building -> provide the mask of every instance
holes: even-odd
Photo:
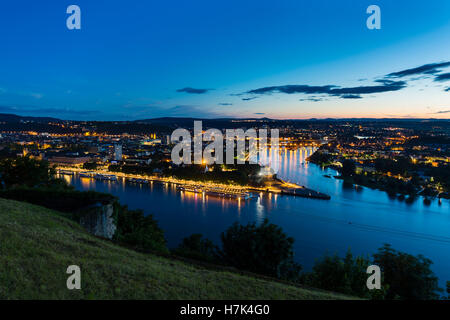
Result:
[[[122,150],[122,145],[118,144],[114,146],[114,160],[119,161],[121,161],[123,157]]]
[[[170,135],[166,135],[162,137],[162,143],[165,145],[169,145],[171,142]]]
[[[149,146],[152,146],[157,145],[162,143],[161,139],[146,139],[148,140],[143,140],[141,143],[141,144]]]
[[[89,161],[91,159],[88,157],[73,157],[59,156],[55,156],[48,159],[49,162],[52,163],[64,165],[80,165],[85,163]]]

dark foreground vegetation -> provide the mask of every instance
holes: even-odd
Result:
[[[387,243],[370,257],[353,256],[350,250],[344,258],[334,255],[326,255],[317,261],[311,272],[302,272],[301,266],[293,260],[292,244],[293,240],[285,235],[281,229],[265,220],[259,227],[252,223],[246,226],[236,224],[232,226],[222,234],[222,249],[213,245],[210,241],[197,234],[184,239],[181,245],[172,252],[176,254],[213,263],[232,266],[240,270],[245,270],[307,286],[346,294],[363,298],[372,299],[430,300],[441,298],[443,290],[438,287],[438,279],[430,269],[432,261],[420,255],[414,256],[394,249]],[[382,290],[368,290],[366,284],[368,276],[367,267],[374,264],[379,266],[382,272]]]
[[[353,297],[312,289],[304,288],[249,274],[245,275],[233,270],[205,266],[151,253],[143,253],[120,246],[113,242],[95,237],[86,232],[79,224],[54,211],[38,206],[12,200],[0,199],[0,299],[180,299],[196,300],[201,299],[258,299],[262,300],[275,299],[355,299]],[[68,290],[66,286],[68,276],[66,272],[68,265],[78,265],[81,270],[81,290]]]
[[[12,271],[2,274],[0,283],[6,284],[6,290],[0,290],[0,296],[6,292],[17,298],[37,297],[41,291],[47,293],[49,298],[226,298],[338,298],[334,296],[303,291],[296,286],[307,286],[341,293],[351,296],[373,299],[439,299],[444,293],[438,286],[438,280],[430,268],[432,261],[420,255],[415,256],[398,251],[386,244],[370,257],[353,256],[350,252],[344,257],[326,255],[315,264],[311,272],[303,272],[300,264],[294,261],[293,245],[294,239],[286,235],[281,228],[266,220],[259,225],[252,223],[245,226],[235,223],[221,234],[221,247],[197,234],[184,239],[178,248],[169,251],[162,231],[151,215],[145,215],[139,210],[130,210],[111,195],[94,192],[79,192],[66,185],[60,180],[54,179],[53,169],[45,162],[22,157],[0,161],[0,197],[36,204],[62,213],[55,212],[3,200],[0,212],[0,226],[3,244],[0,265],[1,270],[15,270],[8,267],[10,262],[30,267],[34,264],[51,269],[60,264],[69,263],[69,256],[78,256],[84,266],[99,269],[87,275],[92,285],[80,296],[62,293],[61,289],[55,289],[53,297],[49,292],[56,284],[49,279],[50,284],[32,288],[18,275]],[[114,217],[117,227],[112,243],[83,234],[76,222],[85,207],[100,202],[114,203]],[[288,282],[292,285],[281,289],[279,284],[268,284],[236,275],[208,272],[207,281],[195,267],[177,262],[169,262],[177,256],[204,263],[253,273]],[[380,266],[382,273],[382,290],[367,290],[367,267],[373,264]],[[146,281],[162,290],[151,293]],[[123,286],[115,286],[113,280],[118,274]],[[240,280],[250,285],[250,289],[242,290]],[[208,288],[207,282],[220,283],[212,288]],[[55,270],[48,271],[58,279],[66,275],[55,275]],[[222,295],[215,290],[227,290]],[[153,254],[162,255],[167,258],[158,258]],[[53,265],[46,265],[48,258]],[[230,284],[232,289],[223,289]],[[133,286],[140,289],[132,292]],[[63,219],[76,220],[71,223]],[[191,275],[193,280],[187,280]]]
[[[55,172],[46,161],[41,161],[25,157],[14,158],[0,161],[0,197],[34,204],[65,213],[67,217],[78,222],[88,208],[96,204],[114,204],[114,218],[117,229],[114,236],[114,241],[140,251],[147,252],[153,251],[167,253],[166,242],[162,231],[157,224],[152,215],[144,215],[143,210],[130,210],[125,206],[120,204],[117,198],[109,194],[91,191],[81,192],[68,185],[62,180],[54,178]]]

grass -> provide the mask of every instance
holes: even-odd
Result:
[[[148,254],[142,254],[116,245],[109,241],[97,238],[87,233],[76,223],[66,218],[63,214],[38,206],[11,200],[0,199],[0,299],[344,299],[350,297],[318,290],[308,289],[256,277],[225,271],[214,270],[177,260]],[[78,265],[81,269],[81,290],[68,290],[66,286],[68,275],[65,271],[69,265]]]

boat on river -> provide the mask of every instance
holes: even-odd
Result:
[[[99,174],[95,174],[94,178],[98,180],[115,181],[117,181],[117,176],[113,175],[101,174],[97,173]]]
[[[149,182],[148,180],[140,178],[129,178],[128,181],[132,183],[143,184],[148,184]]]
[[[177,190],[207,195],[209,196],[241,200],[239,199],[246,200],[252,198],[252,194],[248,192],[243,192],[232,189],[223,188],[217,187],[213,187],[191,186],[177,186]]]

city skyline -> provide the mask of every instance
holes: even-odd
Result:
[[[350,1],[319,1],[312,3],[301,1],[259,1],[216,3],[200,1],[172,6],[168,4],[138,3],[133,6],[116,1],[100,2],[76,1],[81,10],[81,30],[68,30],[66,26],[66,9],[71,3],[43,3],[25,4],[31,10],[23,11],[21,1],[5,4],[0,14],[0,34],[3,48],[0,52],[0,113],[12,113],[29,116],[47,116],[75,120],[131,120],[169,116],[174,117],[223,118],[241,117],[287,119],[332,118],[433,118],[448,119],[450,114],[450,43],[444,39],[450,35],[449,2],[442,0],[425,2],[416,1],[375,1],[361,1],[355,4]],[[366,26],[367,6],[377,4],[381,10],[381,30],[369,30]]]

